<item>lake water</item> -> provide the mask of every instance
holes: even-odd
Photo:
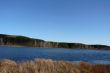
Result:
[[[80,61],[84,61],[92,63],[110,63],[110,51],[108,50],[88,50],[74,49],[76,50],[70,49],[66,49],[60,48],[62,49],[58,48],[33,48],[21,47],[23,48],[19,47],[20,48],[12,47],[0,47],[0,59],[13,59],[11,60],[19,61],[32,60],[36,58],[49,59],[57,60],[72,61],[78,62]]]

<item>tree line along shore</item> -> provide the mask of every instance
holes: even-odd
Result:
[[[4,46],[2,45],[6,46],[4,45],[9,46],[16,46],[21,47],[19,46],[29,47],[33,47],[48,48],[67,48],[72,49],[76,48],[85,49],[94,49],[109,50],[110,48],[110,46],[104,45],[90,45],[79,43],[73,43],[59,42],[47,41],[39,39],[32,38],[24,36],[10,35],[4,34],[0,34],[0,45]]]

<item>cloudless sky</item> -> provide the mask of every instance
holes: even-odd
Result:
[[[22,35],[31,37],[43,39],[48,41],[52,41],[71,42],[83,43],[92,44],[101,44],[110,45],[110,0],[0,0],[0,32],[1,34],[5,34]]]

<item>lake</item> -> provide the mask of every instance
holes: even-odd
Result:
[[[11,59],[17,61],[21,61],[32,60],[36,58],[49,59],[57,60],[72,61],[70,62],[76,61],[74,62],[84,61],[92,63],[110,63],[110,51],[108,50],[88,50],[74,49],[75,50],[71,49],[55,48],[36,48],[20,47],[7,47],[1,46],[0,49],[0,59]]]

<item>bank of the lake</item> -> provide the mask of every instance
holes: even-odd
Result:
[[[79,43],[72,43],[60,42],[46,41],[41,39],[37,39],[24,36],[11,35],[1,34],[0,35],[0,45],[4,46],[2,45],[6,46],[4,45],[8,46],[12,46],[16,47],[14,46],[21,47],[25,47],[23,46],[28,47],[32,47],[47,48],[62,48],[73,49],[77,48],[84,49],[91,49],[106,50],[110,50],[110,46],[104,45],[97,45],[99,44],[95,45],[90,45]]]

